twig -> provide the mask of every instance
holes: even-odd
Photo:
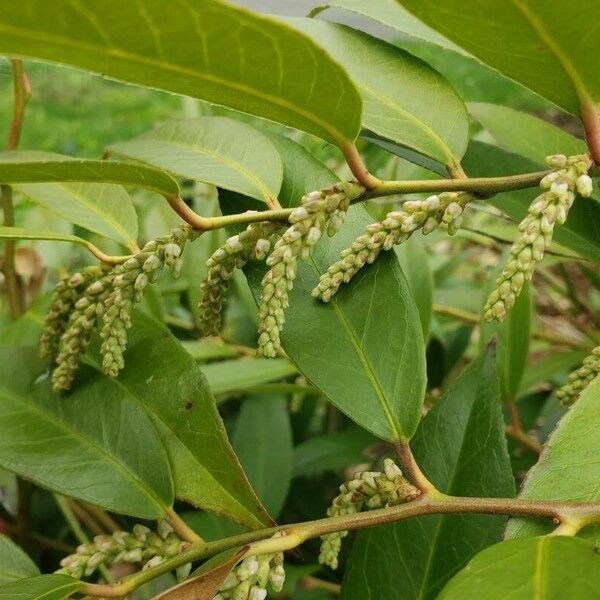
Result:
[[[118,524],[107,512],[100,508],[90,504],[85,504],[85,507],[88,512],[92,513],[95,518],[104,526],[106,530],[112,532],[116,532],[122,530],[122,529]]]
[[[438,490],[435,487],[427,478],[423,473],[415,460],[411,450],[409,444],[404,442],[395,442],[394,445],[395,450],[404,470],[408,473],[412,483],[424,494],[439,494]]]
[[[97,535],[102,535],[106,533],[98,524],[95,520],[80,504],[73,500],[69,499],[67,501],[70,507],[77,518],[92,534]]]
[[[166,512],[165,519],[171,526],[177,535],[182,539],[189,542],[196,543],[204,542],[203,541],[202,537],[192,530],[174,510],[170,509]]]

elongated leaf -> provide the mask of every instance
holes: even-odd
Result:
[[[82,582],[65,575],[42,575],[15,581],[0,587],[0,597],[3,600],[63,600],[69,597],[76,592],[82,587]]]
[[[87,245],[88,242],[84,239],[74,235],[60,233],[56,232],[32,230],[18,227],[8,227],[0,226],[0,239],[23,240],[40,240],[63,241]]]
[[[424,345],[417,311],[406,281],[394,253],[384,253],[374,264],[363,269],[325,305],[311,298],[310,292],[328,266],[339,258],[339,252],[353,241],[371,221],[361,206],[350,209],[345,227],[333,238],[323,239],[316,247],[309,262],[300,262],[281,338],[285,351],[301,372],[332,402],[358,424],[378,436],[388,440],[409,439],[416,429],[420,416],[425,384]],[[250,268],[249,279],[255,296],[259,296],[262,273],[256,268]]]
[[[246,474],[258,496],[269,513],[276,519],[283,506],[291,483],[293,460],[293,448],[292,435],[287,404],[285,397],[256,395],[247,397],[244,401],[237,420],[232,442]]]
[[[29,0],[17,6],[10,0],[1,0],[0,5],[0,53],[23,55],[75,66],[127,82],[187,95],[286,124],[337,144],[342,144],[355,138],[360,128],[361,99],[344,70],[313,42],[284,24],[218,0],[180,0],[175,8],[170,0],[152,0],[141,3],[109,0],[100,4],[89,0],[76,4],[67,4],[57,11],[44,0]]]
[[[247,124],[224,117],[202,117],[194,120],[168,122],[148,133],[131,141],[114,144],[107,148],[110,152],[146,163],[180,176],[205,182],[266,201],[276,198],[281,187],[282,173],[281,159],[274,145],[260,132]]]
[[[565,377],[568,373],[581,364],[588,353],[584,351],[555,351],[553,348],[548,354],[528,364],[525,369],[520,384],[520,392],[526,392],[538,385],[551,381],[561,376]]]
[[[593,200],[578,198],[571,209],[565,226],[556,226],[553,239],[562,245],[595,262],[600,254],[600,233],[594,225],[600,221],[600,205]],[[472,142],[463,160],[464,168],[470,176],[498,176],[515,174],[539,170],[539,165],[517,155],[506,152],[496,147],[478,142]],[[501,193],[488,200],[492,204],[516,220],[521,221],[526,214],[528,207],[538,193],[535,189]]]
[[[600,441],[600,379],[596,379],[586,390],[561,420],[547,442],[539,461],[530,471],[518,497],[525,498],[555,500],[567,500],[573,502],[600,501],[600,491],[598,484],[597,448]],[[527,519],[511,519],[506,532],[506,538],[523,537],[548,533],[553,523]],[[592,541],[596,544],[600,544],[600,526],[583,529],[580,535]]]
[[[83,160],[61,155],[34,151],[15,151],[0,153],[0,183],[94,182],[138,186],[165,196],[179,196],[179,186],[171,176],[159,170],[141,165],[122,162]]]
[[[345,66],[360,92],[364,103],[362,121],[364,127],[385,138],[393,140],[447,164],[456,158],[460,159],[466,149],[468,138],[468,119],[464,105],[454,90],[444,78],[425,63],[392,45],[347,27],[313,19],[291,19],[290,23],[308,34],[337,60]]]
[[[114,511],[149,519],[159,518],[173,502],[173,486],[166,452],[150,419],[138,405],[117,395],[118,385],[107,378],[89,377],[89,372],[83,375],[81,384],[66,397],[52,394],[46,374],[46,368],[37,357],[36,348],[0,346],[0,465],[34,481],[42,486],[104,507]]]
[[[342,593],[342,600],[406,600],[435,598],[446,581],[462,568],[477,551],[500,539],[505,518],[494,516],[462,515],[458,516],[429,516],[364,530],[357,535],[345,574]],[[418,463],[430,480],[444,493],[469,496],[511,496],[515,491],[504,434],[494,356],[490,351],[474,361],[450,387],[444,396],[423,421],[415,438],[413,451]]]
[[[535,116],[507,107],[486,103],[470,103],[468,107],[469,111],[481,125],[487,129],[499,144],[505,149],[542,164],[547,155],[561,153],[568,155],[586,152],[586,145],[584,141],[568,133],[554,125]]]
[[[566,598],[583,598],[591,600],[600,598],[600,558],[591,545],[578,539],[557,536],[526,539],[501,542],[479,553],[462,572],[450,581],[439,596],[439,600],[499,600],[509,598],[513,600],[562,600]]]
[[[596,34],[595,27],[600,18],[600,4],[577,0],[566,4],[549,0],[467,0],[458,4],[453,0],[398,0],[402,5],[422,21],[484,62],[567,110],[574,113],[579,112],[579,99],[589,97],[596,101],[600,100],[600,82],[595,59],[600,49],[600,39]]]
[[[0,586],[18,579],[33,577],[40,573],[38,568],[24,551],[7,537],[0,534]]]
[[[275,359],[248,358],[224,361],[202,366],[202,370],[207,380],[211,390],[215,394],[220,394],[247,389],[260,384],[274,381],[297,373],[297,369],[288,359]]]

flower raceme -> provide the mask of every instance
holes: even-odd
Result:
[[[525,282],[531,280],[537,263],[541,261],[552,240],[555,224],[564,224],[575,198],[576,190],[582,197],[589,197],[592,192],[592,180],[587,173],[592,165],[589,155],[577,155],[569,157],[562,155],[554,155],[547,158],[547,163],[555,169],[541,180],[540,185],[543,191],[529,207],[528,214],[519,225],[519,234],[510,250],[511,258],[496,281],[496,287],[487,300],[484,310],[485,319],[489,321],[495,319],[502,321],[513,306],[522,289]]]

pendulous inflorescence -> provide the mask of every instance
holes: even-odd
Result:
[[[564,406],[568,406],[572,405],[581,393],[595,378],[600,372],[600,346],[596,346],[592,351],[590,355],[585,358],[581,367],[569,375],[568,383],[555,392],[558,398]]]
[[[289,304],[288,295],[293,286],[296,275],[298,259],[308,257],[313,246],[319,241],[326,224],[328,235],[332,236],[338,231],[342,224],[351,201],[363,192],[365,188],[353,183],[340,183],[324,190],[310,192],[302,198],[300,206],[293,211],[289,218],[290,226],[275,244],[273,250],[267,259],[267,264],[270,268],[263,278],[259,313],[259,327],[258,354],[267,357],[274,357],[281,345],[280,333],[285,321],[284,311]]]
[[[353,479],[342,484],[339,489],[340,493],[333,501],[327,512],[328,517],[352,514],[367,510],[392,506],[411,501],[419,496],[421,492],[404,478],[400,469],[391,459],[384,459],[384,472],[362,472]],[[319,562],[336,569],[338,565],[338,556],[341,549],[342,539],[348,535],[348,530],[323,535],[319,558]]]
[[[228,575],[223,582],[213,600],[264,600],[267,596],[267,585],[270,584],[271,589],[276,593],[281,591],[285,581],[284,558],[283,553],[274,553],[248,557],[243,559]],[[275,534],[275,538],[282,534]]]
[[[442,223],[446,224],[449,234],[453,235],[460,226],[465,206],[472,200],[472,196],[464,192],[445,192],[420,201],[405,201],[401,210],[389,212],[383,221],[368,225],[364,233],[341,253],[341,259],[331,265],[321,277],[318,284],[312,291],[312,296],[328,303],[343,283],[347,283],[363,266],[374,262],[382,250],[390,250],[393,246],[405,242],[416,230],[422,230],[423,234],[429,234]]]
[[[522,289],[525,282],[531,280],[537,263],[541,261],[552,240],[555,224],[564,224],[575,198],[575,191],[585,198],[592,194],[592,179],[587,175],[592,163],[587,154],[568,157],[564,155],[554,155],[547,158],[547,163],[555,169],[541,180],[540,185],[543,191],[529,207],[528,214],[519,225],[519,234],[510,250],[511,258],[496,281],[496,287],[488,297],[484,310],[485,320],[504,320],[508,312],[513,306]]]
[[[178,537],[168,523],[160,521],[156,533],[144,526],[139,524],[135,525],[132,532],[119,531],[109,535],[97,535],[92,542],[78,546],[76,552],[62,559],[60,568],[56,573],[68,575],[78,579],[92,575],[102,565],[109,566],[114,564],[129,563],[144,563],[144,569],[156,566],[168,559],[177,555],[189,545]],[[186,570],[189,572],[189,564]]]
[[[92,276],[78,275],[67,282],[61,282],[55,292],[42,338],[41,351],[43,356],[54,360],[56,367],[52,376],[53,387],[56,391],[69,389],[96,326],[100,323],[102,367],[109,376],[116,376],[124,364],[123,356],[127,343],[127,331],[131,326],[133,307],[142,299],[147,286],[156,281],[163,268],[167,265],[173,277],[179,276],[182,264],[181,255],[186,242],[194,234],[188,225],[172,229],[171,234],[147,243],[139,253],[109,271],[103,270],[94,271]],[[67,294],[66,288],[74,289],[76,293]]]

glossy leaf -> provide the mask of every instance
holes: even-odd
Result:
[[[402,5],[426,24],[487,64],[570,112],[578,113],[580,97],[589,97],[596,101],[600,100],[600,80],[597,75],[597,64],[595,58],[600,50],[600,39],[595,33],[596,24],[600,19],[600,4],[583,0],[576,0],[567,4],[550,0],[467,0],[458,4],[453,0],[398,0]]]
[[[276,518],[283,507],[291,482],[293,461],[293,442],[286,397],[257,395],[247,397],[243,403],[237,419],[232,442],[246,475],[269,514]]]
[[[24,578],[33,577],[40,573],[38,568],[24,551],[7,537],[0,534],[0,586],[15,580]]]
[[[399,48],[363,33],[344,26],[312,19],[290,19],[290,23],[310,36],[346,68],[360,92],[363,100],[362,126],[381,136],[402,144],[444,163],[452,162],[456,158],[460,159],[466,149],[468,138],[468,119],[464,105],[449,83],[428,65]]]
[[[486,129],[503,148],[544,165],[545,156],[560,153],[569,155],[582,153],[586,151],[586,143],[556,126],[533,115],[519,111],[509,107],[486,103],[470,103],[468,107],[470,114]]]
[[[353,241],[370,221],[363,207],[357,206],[349,211],[346,224],[334,238],[324,237],[315,249],[309,262],[300,262],[286,315],[286,322],[282,334],[283,347],[300,372],[333,403],[357,423],[379,437],[389,440],[410,439],[419,423],[425,384],[424,345],[417,311],[407,283],[394,253],[383,253],[373,265],[365,267],[326,304],[314,300],[310,294],[319,277],[339,256],[339,252]],[[249,278],[255,297],[259,294],[261,271],[250,268]]]
[[[15,581],[0,587],[0,597],[3,600],[63,600],[75,593],[82,587],[82,582],[65,575],[56,575],[43,575]]]
[[[358,533],[345,573],[342,600],[407,600],[435,598],[446,581],[462,568],[477,551],[500,539],[505,518],[496,516],[470,515],[428,516],[364,530]],[[424,419],[412,444],[415,458],[427,477],[444,493],[468,496],[513,496],[514,486],[509,458],[507,453],[493,353],[489,351],[469,366],[451,385],[444,396]]]
[[[0,152],[0,183],[34,183],[69,182],[108,183],[141,187],[165,196],[179,196],[179,185],[171,176],[157,169],[137,164],[121,162],[75,159],[69,156],[33,151]]]
[[[157,167],[178,176],[201,181],[266,201],[275,199],[280,191],[282,176],[282,164],[280,156],[273,144],[260,132],[249,125],[226,117],[202,117],[197,119],[182,121],[170,121],[138,138],[109,146],[108,150],[112,153]]]
[[[585,598],[590,600],[600,598],[600,556],[590,544],[574,538],[558,536],[532,538],[502,542],[482,551],[454,578],[447,585],[439,596],[439,600],[500,600],[508,598],[512,600],[562,600],[566,598]]]
[[[569,216],[564,226],[556,226],[553,239],[560,244],[595,262],[600,254],[600,233],[594,225],[600,221],[600,205],[593,200],[578,198],[569,212]],[[469,176],[503,176],[539,170],[539,165],[519,156],[480,142],[471,142],[462,164]],[[530,204],[538,192],[534,189],[500,193],[487,201],[514,219],[519,221],[523,219]]]
[[[75,66],[130,83],[157,88],[194,97],[286,124],[337,144],[342,144],[355,138],[360,128],[361,99],[345,71],[311,40],[282,23],[218,0],[187,0],[174,8],[171,0],[152,0],[141,3],[116,0],[101,3],[67,4],[58,11],[44,0],[27,0],[17,6],[10,0],[1,0],[0,5],[0,53],[27,56]]]
[[[598,484],[597,448],[600,441],[600,415],[598,408],[600,401],[600,379],[597,378],[585,391],[559,422],[557,427],[546,442],[545,448],[537,464],[530,470],[519,495],[522,498],[554,500],[567,500],[573,502],[600,501],[600,491]],[[531,536],[549,532],[553,524],[531,519],[519,519],[513,518],[509,523],[506,533],[507,538]],[[600,526],[583,529],[580,535],[591,540],[596,544],[600,544]]]
[[[207,380],[213,394],[221,394],[248,389],[260,384],[275,381],[282,378],[297,374],[297,369],[288,359],[243,358],[218,362],[202,366],[202,371]]]
[[[88,371],[82,374],[82,380],[68,396],[60,396],[51,392],[45,366],[37,357],[37,349],[28,347],[0,346],[0,465],[50,489],[122,513],[149,519],[158,519],[173,502],[173,485],[167,456],[154,425],[139,405],[118,393],[118,384],[105,377],[92,377]]]

